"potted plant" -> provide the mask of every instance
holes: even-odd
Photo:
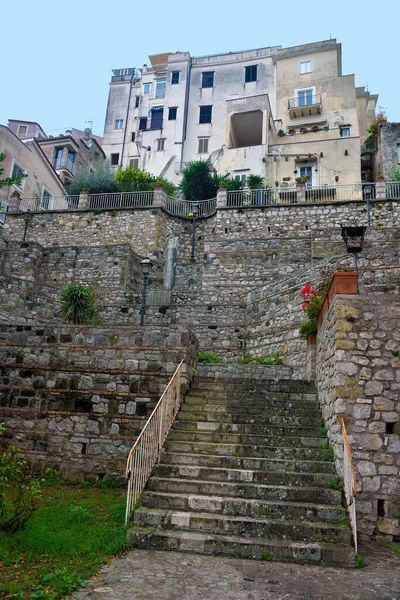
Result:
[[[279,181],[276,180],[275,182],[275,186],[278,187],[279,185]]]
[[[302,309],[306,317],[306,321],[301,326],[299,330],[299,335],[301,339],[306,340],[308,345],[310,345],[316,342],[316,336],[318,328],[317,320],[322,304],[325,298],[326,292],[324,289],[317,291],[311,288],[310,284],[308,284],[302,288],[301,293],[303,297]]]
[[[383,180],[385,179],[384,175],[380,173],[378,173],[375,179],[377,180],[375,181]]]
[[[308,175],[306,175],[302,177],[296,177],[295,182],[296,180],[296,183],[301,185],[306,183],[310,178],[310,176]]]
[[[325,125],[323,128],[324,131],[328,131],[329,129],[329,125]]]
[[[301,127],[300,130],[300,132],[304,134],[305,133],[307,132],[307,128],[305,127]]]
[[[335,181],[336,183],[339,182],[339,177],[337,174],[335,177]]]
[[[288,133],[291,135],[293,135],[295,132],[295,128],[291,127],[288,129]]]
[[[285,182],[289,182],[291,179],[291,177],[283,177],[283,181]]]
[[[285,135],[285,133],[281,128],[278,132],[278,136],[280,137],[284,137]]]
[[[313,125],[311,129],[315,132],[320,130],[320,127],[317,125]]]

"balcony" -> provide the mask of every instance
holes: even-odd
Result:
[[[290,117],[292,118],[309,117],[307,116],[317,115],[321,114],[322,110],[322,100],[320,94],[316,95],[306,94],[297,96],[299,97],[292,99],[288,99],[288,108]]]

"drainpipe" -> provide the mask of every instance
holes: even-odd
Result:
[[[192,57],[190,57],[188,63],[187,76],[186,91],[186,95],[184,109],[184,118],[182,134],[181,160],[181,164],[183,162],[184,150],[184,143],[186,139],[187,128],[188,114],[189,96],[190,88],[190,84],[192,64]]]
[[[131,76],[130,83],[130,88],[129,92],[127,110],[126,115],[124,132],[122,148],[121,152],[120,165],[119,165],[122,169],[123,158],[124,154],[124,150],[126,142],[126,134],[128,126],[128,119],[130,106],[131,96],[133,84],[134,74]]]

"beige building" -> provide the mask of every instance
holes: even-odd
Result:
[[[22,181],[21,185],[15,184],[10,187],[4,187],[0,189],[0,203],[3,207],[17,201],[19,197],[30,201],[31,208],[39,207],[50,208],[55,197],[65,195],[66,191],[60,179],[37,142],[34,139],[23,141],[7,127],[0,124],[0,152],[6,154],[6,159],[0,164],[4,171],[4,177],[26,174],[27,175]]]
[[[354,75],[342,75],[341,45],[333,39],[289,48],[269,47],[246,51],[192,58],[188,52],[167,53],[150,57],[151,67],[123,69],[113,71],[106,117],[103,148],[109,163],[115,166],[136,166],[178,182],[181,170],[190,160],[209,159],[218,172],[245,180],[250,173],[264,176],[268,185],[296,186],[296,178],[307,178],[307,188],[316,188],[361,182],[360,148],[367,134],[367,129],[374,116],[377,99],[363,88],[356,88]]]

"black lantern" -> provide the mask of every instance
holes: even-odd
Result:
[[[375,186],[374,183],[370,182],[364,182],[362,185],[363,197],[366,201],[367,205],[367,218],[368,228],[370,228],[370,202],[373,198]]]
[[[347,252],[353,255],[354,266],[354,270],[357,271],[357,256],[362,250],[364,242],[364,238],[365,232],[367,228],[365,226],[349,225],[342,225],[342,236],[346,245]]]
[[[140,324],[140,327],[144,325],[145,306],[146,300],[147,287],[148,279],[149,275],[153,266],[153,265],[150,259],[146,257],[141,261],[141,265],[143,276],[142,298],[141,301]]]

